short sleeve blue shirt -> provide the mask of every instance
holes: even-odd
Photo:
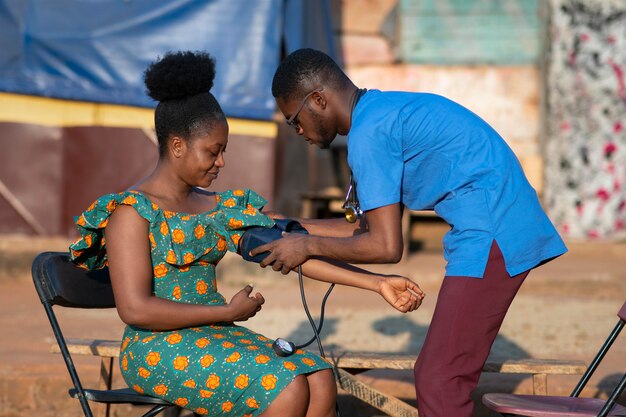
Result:
[[[348,162],[353,172],[361,208],[365,211],[400,202],[414,210],[433,210],[452,227],[443,240],[447,276],[483,277],[492,241],[496,241],[503,254],[508,273],[512,276],[522,273],[566,252],[566,247],[542,208],[536,193],[527,180],[515,155],[498,133],[477,115],[455,102],[435,94],[370,90],[361,97],[352,114],[352,125],[348,137]]]

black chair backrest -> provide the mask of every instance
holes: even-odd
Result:
[[[70,261],[68,253],[62,252],[42,252],[34,260],[32,266],[32,274],[35,286],[42,303],[78,308],[114,308],[115,304],[113,293],[107,268],[91,271],[79,267]]]

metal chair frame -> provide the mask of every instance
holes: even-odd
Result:
[[[485,394],[483,397],[483,403],[488,407],[498,412],[498,408],[507,407],[506,403],[511,402],[511,404],[517,399],[530,399],[534,406],[539,406],[543,403],[548,404],[552,401],[557,400],[564,404],[584,399],[578,397],[615,341],[626,324],[626,301],[618,312],[618,321],[582,376],[569,397],[553,397],[529,396],[509,394]],[[622,377],[596,415],[596,417],[605,417],[609,416],[615,406],[625,410],[623,414],[619,414],[619,416],[626,415],[626,408],[621,407],[615,403],[626,387],[626,372]],[[532,414],[502,414],[505,416],[539,416],[538,412],[533,411]],[[555,415],[546,412],[546,415]]]
[[[153,417],[165,410],[176,405],[161,399],[140,394],[129,388],[105,390],[87,389],[83,388],[75,366],[59,324],[53,309],[55,305],[72,308],[95,309],[115,308],[115,302],[107,268],[95,271],[88,271],[78,267],[70,261],[67,253],[61,252],[42,252],[34,260],[32,266],[32,275],[35,287],[45,310],[65,363],[75,388],[69,390],[69,395],[79,400],[85,417],[94,417],[88,401],[109,404],[153,405],[153,407],[141,417]]]

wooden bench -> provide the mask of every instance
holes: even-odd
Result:
[[[393,417],[418,417],[417,409],[403,401],[388,394],[383,393],[369,386],[354,376],[367,370],[380,369],[412,370],[416,359],[415,355],[377,353],[341,352],[333,352],[326,357],[337,369],[338,387],[347,393],[367,403]],[[483,368],[483,372],[492,372],[512,374],[524,374],[531,375],[533,380],[533,393],[537,395],[547,395],[547,375],[581,375],[586,370],[585,362],[574,360],[540,359],[496,360],[489,359]],[[101,357],[101,387],[110,389],[111,385],[115,358],[119,357],[120,341],[83,339],[67,339],[68,348],[71,354],[96,356]],[[58,345],[54,344],[50,347],[52,352],[60,353]],[[104,414],[108,417],[109,409],[107,408]]]

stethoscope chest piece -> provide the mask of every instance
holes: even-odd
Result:
[[[356,184],[351,174],[350,182],[346,196],[345,201],[342,207],[344,209],[345,219],[350,223],[356,223],[357,220],[362,217],[363,213],[360,207],[359,202],[357,198],[356,191]]]

